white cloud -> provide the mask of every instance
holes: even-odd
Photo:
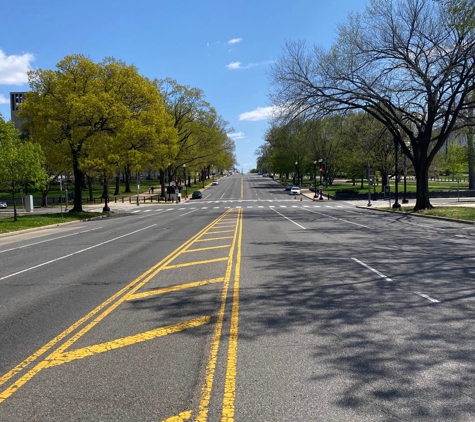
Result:
[[[271,107],[258,107],[254,110],[253,111],[245,112],[239,115],[239,120],[242,121],[255,121],[266,120],[272,117],[274,110],[275,107],[269,106]]]
[[[27,71],[31,69],[30,62],[34,61],[34,57],[31,53],[26,53],[20,56],[14,55],[7,56],[1,49],[0,51],[0,84],[9,85],[21,85],[28,82]]]
[[[7,98],[2,94],[0,94],[0,104],[9,104],[10,102],[8,98]]]
[[[232,62],[225,66],[229,69],[240,69],[241,67],[241,62]]]
[[[233,44],[238,43],[242,41],[242,38],[234,38],[230,40],[229,39],[228,44]]]
[[[238,132],[229,134],[228,135],[231,139],[236,140],[244,139],[245,137],[244,133],[242,132]]]
[[[270,119],[275,118],[286,111],[286,108],[282,106],[271,106],[267,107],[258,107],[254,110],[247,112],[245,112],[239,115],[239,121],[257,121]]]
[[[270,64],[268,63],[272,63],[272,61],[262,61],[264,62],[254,63],[250,63],[244,66],[243,66],[241,62],[232,62],[225,66],[231,70],[244,69],[248,69],[256,66]]]

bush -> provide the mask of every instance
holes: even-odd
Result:
[[[359,193],[359,189],[355,188],[345,188],[341,189],[336,189],[335,193],[338,194],[338,193],[345,194],[357,194]]]

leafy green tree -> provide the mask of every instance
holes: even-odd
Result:
[[[446,149],[445,153],[441,151],[443,158],[442,164],[449,172],[452,176],[452,181],[456,180],[455,179],[455,174],[463,172],[467,170],[468,164],[468,160],[467,147],[459,145],[455,142],[451,142]]]
[[[171,156],[169,161],[171,176],[181,178],[181,170],[185,164],[190,174],[201,171],[205,167],[209,168],[211,164],[220,168],[230,167],[235,164],[235,144],[226,136],[232,129],[228,127],[228,122],[224,121],[204,98],[204,94],[202,90],[178,84],[176,80],[169,78],[155,81],[155,82],[167,106],[167,110],[172,117],[174,127],[178,134],[177,150],[175,155]],[[162,171],[168,170],[168,166],[166,165],[161,168]]]
[[[12,197],[14,208],[14,221],[18,221],[16,203],[16,195],[19,189],[27,183],[31,183],[39,187],[44,186],[47,182],[47,174],[43,167],[44,161],[44,156],[39,146],[30,142],[23,142],[20,138],[20,132],[14,126],[13,121],[5,122],[0,114],[0,186],[9,192]]]
[[[162,98],[153,83],[140,75],[134,66],[129,66],[112,58],[106,58],[100,63],[95,63],[81,54],[66,57],[57,64],[57,70],[37,70],[29,72],[30,92],[26,94],[24,102],[19,112],[19,117],[25,120],[24,128],[28,131],[30,137],[48,150],[53,146],[70,160],[74,177],[74,206],[71,211],[82,211],[82,190],[84,186],[84,169],[91,170],[91,163],[97,164],[97,172],[107,178],[121,166],[129,166],[133,171],[137,171],[154,159],[163,161],[164,152],[173,147],[176,140],[176,134]]]

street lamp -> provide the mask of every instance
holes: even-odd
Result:
[[[316,167],[317,161],[315,160],[313,161],[314,171],[314,198],[318,197],[317,196],[317,192],[316,179]]]
[[[108,205],[108,181],[106,176],[104,172],[103,189],[103,193],[105,204],[103,208],[103,212],[110,212],[110,208]]]
[[[398,142],[396,137],[394,137],[395,153],[395,201],[393,205],[392,206],[393,209],[397,209],[401,208],[401,206],[398,201]]]
[[[136,205],[139,206],[140,204],[139,197],[140,183],[139,176],[140,178],[138,171],[136,175],[137,179],[137,190]]]
[[[407,188],[406,184],[407,170],[407,164],[406,160],[407,156],[408,155],[404,154],[404,163],[403,161],[404,169],[404,196],[402,202],[403,204],[407,204],[409,202],[407,198]],[[408,143],[406,143],[407,148],[408,147]]]
[[[202,188],[206,187],[205,186],[205,182],[204,184],[205,178],[205,166],[203,166],[202,175]]]
[[[183,164],[184,181],[184,196],[186,200],[187,185],[186,180],[186,164]]]
[[[297,180],[296,185],[299,185],[299,176],[298,161],[295,162],[296,172]]]
[[[319,168],[320,178],[319,195],[319,200],[323,200],[322,190],[323,190],[322,180],[322,176],[323,170],[322,165],[323,159],[321,158],[317,161],[319,161]]]
[[[170,195],[171,185],[171,163],[169,163],[168,166],[168,201],[172,200],[171,199]]]

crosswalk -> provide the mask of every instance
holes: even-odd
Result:
[[[187,202],[182,204],[166,205],[141,205],[136,208],[129,206],[111,206],[111,211],[124,213],[135,214],[160,213],[173,211],[196,210],[201,210],[205,211],[234,208],[238,209],[242,208],[249,209],[272,209],[291,208],[295,209],[300,208],[321,209],[350,209],[355,207],[351,204],[319,203],[303,203],[295,201],[253,201],[249,200],[231,201],[225,200],[223,201],[206,201],[200,202]],[[92,211],[98,211],[103,208],[99,206],[95,207],[87,207]]]

